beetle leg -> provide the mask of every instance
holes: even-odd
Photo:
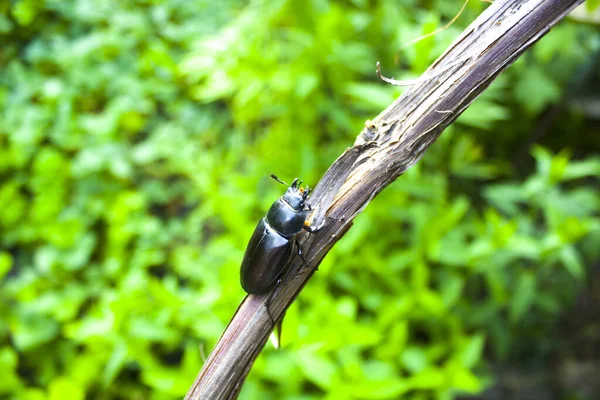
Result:
[[[265,307],[268,315],[272,323],[276,328],[277,323],[271,314],[269,310],[273,295],[277,289],[273,289],[269,295],[269,296],[265,302]],[[300,244],[297,239],[294,238],[294,244],[297,248],[299,257],[306,268],[314,268],[315,270],[319,269],[317,267],[313,267],[309,265],[304,257]],[[276,287],[281,284],[282,280],[289,276],[287,268],[279,278],[278,278],[274,286]]]
[[[296,240],[295,240],[297,248],[298,248],[298,255],[306,268],[311,268],[315,270],[315,271],[318,270],[318,267],[314,267],[308,264],[304,257],[303,253],[302,252],[301,247],[298,241]]]
[[[312,234],[313,234],[319,231],[323,226],[322,224],[321,226],[316,228],[310,225],[304,225],[303,228],[306,231]]]
[[[295,239],[295,243],[298,249],[298,255],[303,263],[306,267],[310,267],[307,263],[302,252],[301,247],[298,241],[296,240]]]

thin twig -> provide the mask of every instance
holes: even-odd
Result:
[[[399,52],[414,44],[427,38],[437,34],[445,30],[451,26],[460,16],[463,12],[467,5],[470,0],[465,0],[460,10],[447,24],[442,27],[435,30],[427,34],[418,37],[412,40],[401,47],[398,51]]]

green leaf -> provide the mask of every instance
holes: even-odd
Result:
[[[17,0],[12,7],[12,14],[16,21],[21,25],[25,26],[31,24],[36,16],[39,5],[35,0]]]
[[[585,278],[585,269],[580,256],[578,252],[573,245],[569,245],[560,250],[560,258],[565,267],[574,278],[580,280]]]
[[[41,315],[25,314],[18,320],[11,324],[12,335],[15,346],[22,351],[30,350],[42,344],[47,343],[54,339],[59,333],[59,327],[56,321]]]
[[[547,75],[542,69],[531,66],[523,70],[515,87],[515,93],[526,111],[533,114],[541,112],[547,105],[558,100],[561,94],[560,86]]]
[[[407,379],[409,386],[414,389],[435,389],[443,387],[446,381],[446,377],[444,372],[440,368],[429,367],[414,375]]]
[[[72,380],[65,377],[59,377],[51,382],[49,386],[49,400],[62,400],[66,399],[75,400],[83,400],[85,397],[85,390]]]
[[[419,293],[418,297],[419,303],[427,312],[437,316],[441,315],[445,310],[445,305],[441,297],[436,293],[432,291],[425,290]]]
[[[472,372],[467,369],[459,367],[453,367],[451,371],[453,385],[456,389],[470,393],[474,394],[480,392],[483,386],[481,382]]]
[[[483,129],[491,129],[494,125],[495,122],[508,120],[510,116],[510,112],[506,107],[496,104],[491,101],[480,98],[472,103],[459,117],[457,122],[468,126]]]
[[[2,371],[3,376],[0,380],[0,394],[5,393],[9,393],[17,390],[22,385],[16,370],[18,363],[18,357],[16,352],[11,347],[0,347],[0,368]]]
[[[428,362],[427,357],[425,353],[422,349],[417,347],[412,346],[407,348],[402,352],[401,357],[401,361],[404,367],[409,371],[413,373],[417,373],[424,370],[428,366]]]
[[[480,361],[482,355],[485,342],[485,337],[483,334],[479,334],[470,337],[466,341],[462,347],[461,352],[461,357],[460,357],[462,365],[466,368],[472,368],[476,366]]]
[[[349,83],[345,86],[344,93],[355,99],[356,105],[367,111],[376,111],[386,107],[395,100],[395,96],[389,86],[379,84],[357,83]]]
[[[484,194],[487,200],[495,206],[499,210],[509,215],[517,215],[519,211],[519,203],[527,201],[522,187],[516,184],[505,183],[503,184],[496,184],[492,186],[488,186],[485,190]]]
[[[128,350],[126,345],[122,340],[116,343],[111,356],[107,363],[103,373],[102,380],[103,387],[107,388],[110,386],[121,371],[125,364],[127,359],[128,354]]]
[[[461,296],[463,292],[465,284],[464,280],[457,276],[451,276],[443,281],[441,289],[441,294],[444,305],[446,309],[451,307],[457,303]]]
[[[519,275],[516,288],[510,304],[509,315],[512,322],[514,323],[518,321],[528,312],[532,305],[535,298],[536,284],[536,277],[530,272],[524,272]]]
[[[567,165],[563,175],[563,180],[571,180],[578,179],[586,177],[600,177],[600,158],[593,157],[582,161],[572,161]]]
[[[597,10],[600,6],[600,0],[588,0],[585,2],[586,6],[586,10],[589,12],[593,12]]]
[[[296,359],[299,368],[307,379],[322,389],[326,390],[332,387],[338,373],[337,369],[332,361],[325,355],[304,350],[298,353]]]
[[[401,379],[385,379],[387,380],[366,381],[349,383],[348,393],[352,398],[363,399],[391,399],[400,398],[405,393],[411,389],[409,383]]]
[[[12,257],[10,253],[0,251],[0,282],[4,277],[8,272],[9,272],[12,267],[13,263]]]

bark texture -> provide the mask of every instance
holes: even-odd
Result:
[[[377,194],[419,160],[427,149],[439,136],[494,79],[571,10],[584,0],[496,0],[480,15],[430,67],[424,76],[432,79],[421,79],[372,121],[368,121],[353,145],[335,161],[319,182],[309,201],[316,210],[312,217],[312,226],[324,225],[317,234],[300,233],[299,239],[309,265],[317,267],[329,250],[352,225],[352,220]],[[274,328],[270,315],[279,321],[316,269],[304,266],[299,258],[295,256],[282,283],[265,295],[250,295],[245,298],[188,392],[185,399],[232,399],[237,397],[244,379]]]

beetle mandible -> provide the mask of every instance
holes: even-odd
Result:
[[[306,264],[295,236],[303,230],[313,233],[318,230],[311,227],[307,222],[308,214],[312,209],[307,199],[311,189],[301,187],[302,181],[296,178],[281,197],[275,201],[266,214],[260,221],[251,237],[242,262],[240,278],[243,289],[250,294],[263,294],[271,288],[282,274],[292,257],[292,251],[295,244],[302,261]],[[270,177],[280,183],[287,185],[286,183],[278,179],[274,174]]]

